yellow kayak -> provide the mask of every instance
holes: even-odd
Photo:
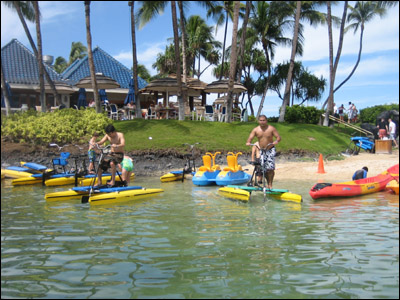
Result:
[[[393,180],[389,182],[386,186],[386,188],[390,189],[391,190],[397,195],[399,195],[399,182],[397,180]]]
[[[133,200],[137,200],[157,195],[163,192],[163,189],[144,189],[140,190],[134,190],[124,191],[120,192],[106,193],[95,195],[88,197],[87,201],[92,205],[111,204],[124,202]],[[86,202],[83,199],[82,202]]]

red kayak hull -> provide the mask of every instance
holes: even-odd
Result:
[[[386,188],[387,183],[391,181],[394,178],[388,174],[380,174],[376,176],[358,180],[340,183],[327,184],[326,186],[322,186],[325,184],[317,184],[313,186],[309,192],[310,196],[314,199],[336,197],[349,197],[356,196],[378,192]]]

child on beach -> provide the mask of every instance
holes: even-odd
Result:
[[[96,157],[95,146],[97,139],[99,135],[97,132],[94,132],[89,142],[88,156],[89,158],[89,166],[88,170],[90,174],[95,174],[94,165],[94,164]]]

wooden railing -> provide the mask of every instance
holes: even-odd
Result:
[[[372,135],[372,136],[374,135],[373,133],[369,131],[351,124],[347,122],[343,121],[338,118],[335,117],[331,115],[329,115],[329,119],[338,123],[339,124],[343,124],[343,125],[351,128],[361,133],[367,135],[365,136]],[[323,114],[322,115],[325,119],[325,114]]]

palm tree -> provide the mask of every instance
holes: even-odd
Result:
[[[132,45],[133,67],[133,74],[134,90],[135,94],[136,110],[136,118],[142,118],[141,107],[139,96],[138,85],[138,66],[136,48],[136,38],[135,25],[134,6],[134,2],[136,1],[129,1],[128,4],[130,7],[131,23]]]
[[[256,3],[252,18],[250,18],[249,25],[248,39],[252,40],[254,44],[260,43],[264,51],[267,67],[266,82],[259,108],[257,115],[257,118],[261,113],[267,91],[268,91],[271,74],[272,61],[275,54],[275,50],[278,45],[291,46],[291,40],[283,36],[284,27],[287,23],[286,19],[290,14],[287,8],[287,4],[273,1],[269,3],[264,1],[258,1]],[[298,51],[302,49],[297,46]]]
[[[80,59],[85,57],[87,53],[87,48],[80,42],[72,42],[71,45],[71,50],[70,52],[68,65],[71,65],[75,60]]]
[[[185,104],[182,97],[182,88],[181,67],[180,60],[179,41],[178,28],[176,10],[176,6],[175,1],[171,1],[171,6],[172,18],[174,37],[175,58],[176,64],[176,71],[178,90],[178,95],[177,95],[179,107],[179,120],[184,120],[185,116],[185,108],[184,106]]]
[[[60,74],[66,69],[68,65],[68,64],[64,57],[58,56],[55,60],[53,67],[56,72]]]
[[[365,23],[370,21],[377,16],[381,17],[385,16],[387,12],[386,8],[397,5],[399,1],[357,1],[354,7],[349,5],[350,12],[347,17],[347,22],[353,22],[346,27],[345,31],[353,29],[355,34],[360,27],[360,42],[358,55],[356,63],[352,70],[346,79],[335,88],[334,93],[351,78],[358,66],[361,58],[363,40],[363,36],[365,27]]]
[[[332,29],[332,22],[331,7],[331,3],[327,1],[328,11],[327,18],[328,22],[329,48],[330,73],[330,82],[329,80],[330,85],[329,90],[328,103],[323,124],[325,126],[329,126],[329,115],[333,113],[334,93],[334,84],[336,73],[340,58],[343,44],[344,34],[344,27],[347,13],[348,1],[344,1],[344,6],[339,36],[339,43],[334,65],[333,64],[333,52]]]
[[[3,71],[3,68],[1,64],[1,86],[5,104],[6,112],[6,116],[10,115],[11,113],[11,109],[9,97],[10,96],[8,92],[7,85],[7,83],[6,83]]]
[[[298,38],[301,9],[301,1],[296,1],[297,4],[296,9],[295,23],[294,32],[294,36],[292,42],[292,48],[289,68],[287,77],[286,82],[283,104],[281,107],[280,111],[279,122],[284,122],[284,119],[286,110],[286,106],[290,104],[290,92],[292,80],[294,66],[295,62],[295,58]]]
[[[216,22],[217,23],[216,30],[217,30],[219,26],[225,23],[225,26],[224,37],[222,54],[221,65],[221,69],[220,73],[219,80],[221,80],[224,73],[223,68],[224,68],[225,54],[225,50],[227,30],[229,18],[233,20],[234,5],[234,1],[221,1],[222,5],[216,5],[210,6],[207,12],[207,17],[212,16]],[[242,4],[241,3],[240,10],[244,11],[245,9],[244,5]]]
[[[33,5],[35,12],[35,16],[36,30],[37,36],[38,54],[37,58],[38,62],[39,76],[40,95],[41,111],[45,113],[47,108],[46,101],[44,77],[44,67],[43,62],[41,33],[40,24],[40,20],[39,5],[37,1],[33,1]]]
[[[218,63],[219,55],[217,49],[221,47],[221,43],[215,40],[212,33],[213,29],[213,26],[208,26],[205,21],[199,16],[195,15],[190,17],[186,25],[188,45],[187,51],[188,53],[188,61],[191,62],[193,75],[196,73],[199,79],[202,73],[200,63],[201,57],[203,57],[206,61],[210,63],[209,66]],[[196,69],[196,59],[197,61],[197,72]]]
[[[10,8],[16,11],[23,27],[29,41],[32,49],[38,62],[38,66],[42,63],[38,60],[38,51],[26,23],[25,18],[31,22],[35,22],[35,12],[33,6],[33,1],[1,1]],[[57,99],[57,102],[61,104],[61,97],[58,93],[55,87],[54,83],[47,72],[46,68],[44,68],[44,75],[52,90],[55,98]]]
[[[102,111],[100,100],[98,94],[98,88],[95,73],[95,69],[92,50],[92,42],[90,26],[90,2],[92,1],[84,1],[85,10],[86,30],[87,43],[88,55],[89,66],[92,86],[95,104],[96,110],[97,113],[101,113]]]
[[[230,66],[229,79],[228,86],[226,116],[226,122],[230,124],[232,116],[233,96],[233,90],[236,72],[237,56],[238,58],[237,47],[237,41],[238,23],[239,15],[240,1],[235,1],[234,6],[233,26],[232,33],[232,43],[231,47]]]

